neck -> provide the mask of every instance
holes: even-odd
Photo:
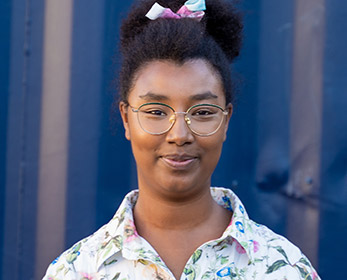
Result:
[[[206,190],[195,195],[190,195],[189,198],[183,199],[168,200],[154,195],[140,188],[138,200],[134,209],[134,217],[137,229],[140,234],[142,229],[149,228],[161,230],[167,230],[182,231],[189,230],[196,228],[205,223],[216,214],[216,211],[221,211],[221,207],[215,202],[211,195],[209,187]]]

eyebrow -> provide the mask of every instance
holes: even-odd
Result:
[[[150,92],[149,92],[144,95],[140,95],[139,97],[147,101],[154,101],[152,100],[159,101],[166,101],[170,99],[165,95],[158,94]],[[209,91],[208,92],[197,94],[190,97],[191,100],[195,101],[199,101],[211,99],[217,99],[218,97],[218,96]]]
[[[209,99],[217,99],[218,97],[218,96],[209,91],[208,92],[197,94],[190,97],[191,100],[198,101]]]
[[[144,95],[142,95],[138,96],[142,99],[143,99],[147,101],[153,101],[151,100],[160,101],[164,101],[170,99],[167,96],[163,95],[150,92],[149,92]]]

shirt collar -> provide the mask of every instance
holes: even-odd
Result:
[[[98,243],[97,256],[97,265],[98,269],[107,261],[113,256],[119,252],[123,252],[125,243],[131,241],[138,237],[134,223],[133,214],[132,210],[137,201],[138,195],[138,190],[134,190],[126,195],[117,211],[111,221],[102,228],[101,232],[101,236]]]
[[[145,240],[139,236],[135,228],[132,209],[136,203],[138,196],[138,190],[134,190],[127,194],[111,221],[102,228],[101,236],[98,243],[97,262],[98,269],[103,263],[107,261],[118,252],[122,252],[124,258],[136,260],[139,256],[146,258],[142,253]],[[214,242],[218,243],[231,237],[239,243],[245,251],[250,259],[253,259],[253,252],[255,252],[255,246],[258,246],[256,241],[249,237],[249,231],[253,230],[247,213],[242,203],[239,199],[230,189],[222,188],[211,188],[211,192],[212,196],[218,204],[233,212],[232,219],[229,225],[221,237]],[[158,261],[158,256],[149,256],[156,258]]]
[[[240,200],[230,189],[222,188],[211,188],[211,192],[212,196],[218,204],[229,210],[233,211],[232,219],[229,225],[224,232],[221,238],[216,241],[220,241],[219,242],[226,239],[231,237],[239,243],[239,244],[246,253],[250,260],[254,261],[254,253],[258,250],[259,242],[256,240],[254,240],[254,226],[259,226],[259,225],[251,221],[246,211],[244,206]]]

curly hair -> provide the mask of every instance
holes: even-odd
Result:
[[[154,20],[150,20],[144,16],[155,2],[176,12],[185,2],[185,0],[140,0],[133,5],[127,18],[123,20],[121,28],[121,51],[123,58],[119,77],[120,97],[123,102],[127,102],[128,95],[134,84],[134,80],[138,71],[149,62],[156,60],[169,60],[181,65],[190,60],[195,59],[203,59],[209,62],[220,76],[222,82],[227,103],[234,103],[234,96],[231,77],[230,65],[234,59],[239,55],[243,33],[243,25],[241,15],[231,3],[224,0],[206,0],[206,8],[205,15],[200,22],[190,18],[174,19],[161,18]]]

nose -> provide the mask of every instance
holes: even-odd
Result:
[[[188,126],[189,121],[186,117],[185,113],[176,113],[174,116],[172,121],[174,122],[172,127],[171,128],[167,133],[166,138],[167,142],[172,143],[174,143],[179,146],[184,146],[182,145],[188,144],[194,141],[194,137],[193,134]]]

